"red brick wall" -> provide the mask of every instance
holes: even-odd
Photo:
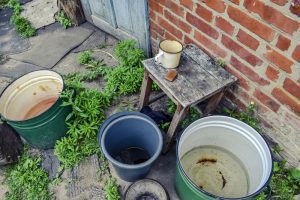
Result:
[[[194,43],[214,57],[224,60],[226,64],[226,69],[239,78],[238,90],[229,92],[227,98],[236,103],[240,108],[244,108],[251,100],[258,105],[258,113],[264,125],[266,133],[285,150],[284,154],[293,165],[300,166],[300,40],[300,17],[290,11],[292,0],[217,0],[149,0],[149,7],[151,38],[152,47],[155,53],[159,41],[166,38],[178,40],[185,44]]]

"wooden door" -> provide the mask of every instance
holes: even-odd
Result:
[[[132,39],[136,40],[139,46],[144,49],[147,55],[150,56],[151,52],[149,30],[148,4],[147,0],[81,0],[85,13],[87,20],[106,32],[116,37],[121,40],[126,39]]]

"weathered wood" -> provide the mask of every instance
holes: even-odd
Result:
[[[228,84],[233,84],[231,83],[237,80],[237,78],[232,75],[224,69],[218,65],[214,59],[209,56],[203,51],[199,48],[192,44],[190,44],[186,46],[185,53],[192,59],[202,68],[212,75],[221,83],[225,86]]]
[[[237,79],[219,66],[202,51],[193,45],[187,45],[182,54],[179,67],[176,69],[178,74],[177,78],[172,83],[164,79],[164,78],[168,70],[159,65],[156,64],[153,58],[143,61],[143,65],[145,66],[146,70],[142,88],[142,94],[140,100],[140,107],[148,103],[151,90],[151,88],[148,83],[149,79],[154,81],[171,100],[177,105],[177,109],[174,115],[167,133],[166,142],[164,148],[164,152],[167,152],[172,142],[175,133],[181,122],[187,114],[190,107],[209,98],[208,104],[205,109],[204,114],[208,114],[215,109],[224,94],[225,89],[231,84],[233,84]]]
[[[155,102],[160,99],[164,97],[165,95],[166,97],[166,94],[162,92],[161,93],[149,100],[149,104],[153,104],[151,103]]]
[[[212,96],[209,100],[203,113],[205,115],[207,115],[216,109],[217,106],[222,98],[224,94],[224,90]]]
[[[152,87],[151,88],[153,80],[149,77],[149,72],[146,70],[145,69],[144,75],[141,91],[140,99],[139,103],[139,107],[141,110],[144,106],[148,105]]]
[[[80,0],[58,0],[58,6],[59,10],[62,9],[63,9],[67,16],[72,22],[74,24],[77,26],[85,22],[85,17],[81,2]]]
[[[168,152],[168,150],[169,150],[174,138],[174,134],[178,128],[180,124],[180,123],[184,118],[188,112],[189,111],[189,107],[183,107],[179,104],[178,103],[176,111],[173,117],[172,121],[168,130],[165,144],[163,152],[164,153]]]

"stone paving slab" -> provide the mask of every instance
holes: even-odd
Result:
[[[7,87],[8,84],[12,82],[12,79],[5,77],[0,77],[0,94],[1,94],[3,90]]]
[[[83,161],[80,165],[70,170],[65,171],[62,176],[62,183],[57,187],[53,188],[55,199],[60,200],[70,199],[73,200],[80,200],[84,199],[95,200],[105,200],[103,189],[103,183],[101,183],[99,178],[97,174],[99,169],[99,160],[97,155],[93,155]]]
[[[46,26],[50,24],[55,23],[55,19],[54,16],[57,11],[58,13],[57,0],[34,0],[29,2],[27,2],[22,6],[23,10],[21,13],[21,17],[22,16],[29,20],[36,29]]]
[[[101,31],[96,31],[85,41],[78,47],[71,51],[75,53],[97,48],[100,45],[104,45],[106,40],[107,34]]]
[[[10,57],[17,60],[43,67],[49,69],[53,67],[57,63],[69,52],[74,48],[81,44],[87,38],[91,35],[93,31],[85,28],[77,27],[70,28],[66,30],[62,27],[58,27],[52,31],[45,31],[44,33],[40,34],[36,37],[31,39],[32,48],[27,51],[23,53],[12,55]]]
[[[18,61],[11,59],[8,60],[8,61],[3,64],[0,64],[0,76],[2,76],[15,79],[27,73],[34,71],[44,69],[40,67],[35,65]]]
[[[8,8],[4,8],[6,9],[0,9],[0,53],[3,54],[7,54],[18,53],[28,49],[30,46],[28,39],[25,39],[21,38],[19,34],[14,27],[9,21],[12,14],[12,10]]]

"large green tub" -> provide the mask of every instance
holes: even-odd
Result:
[[[59,97],[64,88],[63,79],[58,73],[48,70],[39,70],[27,74],[17,79],[6,88],[1,95],[0,100],[0,111],[2,120],[7,122],[11,126],[32,146],[36,148],[46,149],[53,148],[56,141],[65,135],[67,131],[67,126],[65,120],[67,116],[71,111],[71,107],[61,107],[62,101]]]
[[[177,159],[175,183],[177,193],[181,200],[201,200],[224,199],[254,199],[261,192],[268,189],[268,184],[271,178],[273,169],[272,155],[267,144],[260,134],[248,125],[238,120],[224,116],[210,116],[197,120],[187,128],[181,136],[177,143]],[[238,198],[224,198],[207,192],[192,181],[185,171],[181,162],[181,158],[188,152],[193,149],[207,145],[221,148],[235,155],[242,163],[248,175],[248,193]],[[206,155],[209,157],[212,155]]]

